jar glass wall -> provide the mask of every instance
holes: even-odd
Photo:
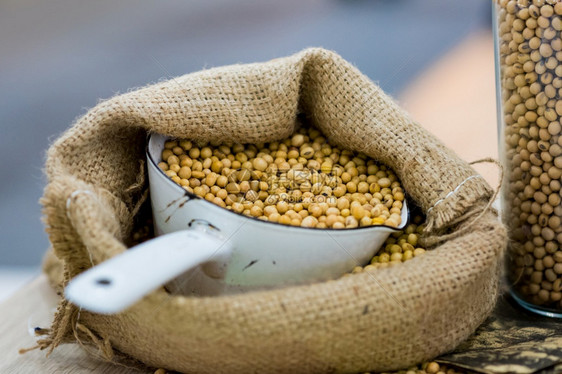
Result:
[[[502,194],[502,217],[509,231],[510,241],[506,257],[507,275],[512,294],[517,301],[526,308],[545,315],[562,317],[562,36],[562,0],[493,0],[499,135],[500,143],[500,152],[506,171]]]

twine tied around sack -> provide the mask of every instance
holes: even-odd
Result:
[[[421,239],[421,241],[425,246],[430,247],[445,241],[460,237],[473,228],[474,224],[478,222],[489,210],[493,209],[492,206],[500,192],[503,183],[504,171],[504,166],[497,160],[489,157],[470,162],[469,165],[474,165],[482,163],[491,163],[497,166],[499,170],[499,183],[491,197],[483,208],[479,209],[478,208],[470,210],[461,216],[451,221],[448,226],[453,227],[473,217],[474,218],[452,233],[441,235],[430,235]],[[444,198],[439,200],[431,207],[427,210],[427,214],[436,206],[444,201],[449,197],[458,192],[467,181],[474,178],[484,178],[478,174],[469,177],[462,182],[453,190],[447,194]],[[427,233],[431,231],[426,228],[425,232]]]

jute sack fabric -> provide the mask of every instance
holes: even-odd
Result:
[[[253,143],[278,140],[292,134],[298,113],[303,113],[335,144],[364,153],[394,168],[411,198],[427,212],[427,240],[435,249],[402,265],[317,284],[229,296],[203,298],[172,296],[159,289],[126,311],[112,316],[91,314],[62,299],[51,329],[38,345],[52,349],[62,342],[77,342],[104,359],[129,365],[133,362],[190,373],[307,372],[353,372],[401,368],[450,350],[475,330],[493,308],[497,291],[500,255],[506,243],[506,232],[494,213],[484,208],[494,193],[482,178],[468,165],[417,124],[381,89],[335,53],[321,49],[308,49],[294,55],[262,63],[227,66],[189,74],[109,99],[92,108],[50,147],[46,166],[48,182],[42,201],[47,229],[57,260],[51,257],[46,268],[51,281],[61,287],[78,273],[127,249],[140,206],[147,198],[144,151],[147,131],[191,139]]]

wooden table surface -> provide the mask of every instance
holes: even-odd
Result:
[[[415,119],[439,137],[462,157],[468,161],[487,156],[497,157],[492,38],[489,32],[471,36],[430,68],[406,90],[399,100]],[[0,373],[139,373],[139,370],[129,370],[111,365],[91,358],[76,345],[64,345],[59,347],[46,359],[44,351],[34,350],[22,355],[18,353],[19,349],[35,346],[35,340],[29,332],[34,326],[48,327],[56,306],[58,297],[48,285],[45,276],[41,276],[21,290],[15,295],[0,305],[0,350],[3,358],[0,362]],[[477,167],[490,182],[497,183],[497,172],[494,168]]]
[[[138,374],[142,371],[117,367],[100,360],[93,359],[82,350],[78,345],[70,344],[61,345],[46,359],[46,351],[34,350],[20,355],[18,351],[22,348],[29,348],[36,344],[31,330],[35,327],[48,327],[58,302],[58,297],[49,285],[45,276],[41,275],[32,282],[21,289],[15,295],[0,306],[0,350],[2,359],[0,361],[0,373],[18,374],[23,373],[29,374],[52,373],[86,374],[95,373],[109,373]]]

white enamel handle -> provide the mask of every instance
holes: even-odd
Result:
[[[80,274],[71,280],[65,290],[65,297],[74,304],[89,311],[104,314],[111,314],[120,312],[133,304],[147,294],[188,270],[202,264],[209,262],[217,263],[224,267],[231,255],[232,247],[230,243],[204,231],[192,230],[184,230],[160,236],[132,248]]]

